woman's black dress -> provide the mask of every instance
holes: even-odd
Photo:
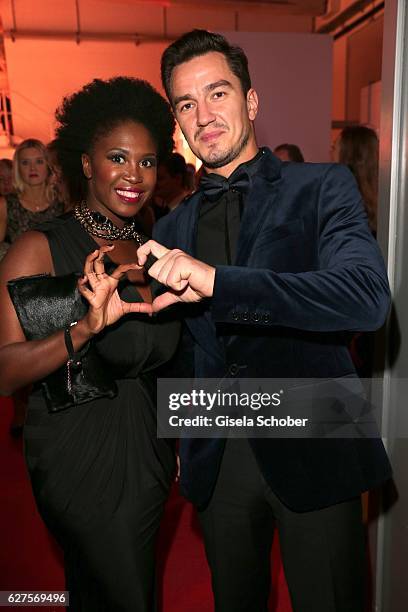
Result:
[[[53,414],[48,413],[40,390],[31,395],[25,433],[26,459],[38,508],[45,522],[64,550],[67,585],[70,595],[70,611],[96,612],[123,610],[135,612],[151,612],[154,608],[154,544],[163,508],[174,473],[174,452],[169,442],[156,437],[155,372],[160,365],[170,359],[177,345],[179,332],[178,325],[160,318],[150,318],[145,315],[128,315],[101,333],[94,341],[108,368],[115,373],[119,391],[115,399],[100,399]],[[98,246],[70,214],[48,222],[41,229],[48,237],[56,274],[60,275],[75,271],[82,272],[85,257]],[[134,287],[125,281],[119,288],[122,299],[129,301],[141,301]]]

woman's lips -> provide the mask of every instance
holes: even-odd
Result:
[[[119,197],[123,202],[130,203],[135,203],[139,202],[145,191],[137,190],[136,190],[114,189]]]

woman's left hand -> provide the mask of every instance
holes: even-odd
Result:
[[[96,334],[103,330],[105,326],[113,324],[125,314],[134,313],[149,312],[149,306],[143,302],[128,303],[121,300],[117,290],[119,280],[130,270],[142,268],[135,263],[124,264],[118,265],[111,274],[106,274],[103,260],[105,253],[112,251],[115,246],[103,246],[99,249],[94,251],[86,258],[84,268],[84,275],[78,282],[78,289],[82,296],[89,302],[89,309],[84,318],[91,334]]]

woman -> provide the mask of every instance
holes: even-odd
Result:
[[[369,127],[357,125],[347,127],[342,130],[334,145],[333,152],[333,160],[348,166],[356,179],[366,212],[368,221],[372,234],[376,237],[377,222],[378,178],[379,144],[376,132]],[[372,332],[363,333],[359,332],[352,335],[350,342],[349,349],[358,374],[362,378],[370,378],[373,374],[374,336]]]
[[[34,139],[26,139],[16,149],[13,160],[13,182],[15,193],[0,198],[0,241],[4,240],[6,235],[9,242],[13,242],[19,235],[41,223],[58,215],[63,212],[63,204],[55,200],[55,196],[52,184],[52,175],[47,160],[47,154],[45,146],[41,141]]]
[[[343,129],[336,141],[333,148],[333,161],[347,165],[355,176],[365,207],[371,231],[375,234],[376,230],[377,205],[378,193],[378,173],[379,143],[377,135],[375,131],[369,127],[357,125],[358,126],[349,126]]]
[[[64,101],[58,112],[57,142],[64,174],[69,177],[80,172],[83,179],[85,198],[73,211],[44,225],[40,231],[27,232],[11,248],[2,264],[0,304],[3,315],[0,324],[0,392],[12,393],[19,386],[40,380],[66,362],[68,358],[62,330],[42,340],[26,342],[4,285],[10,279],[41,273],[61,275],[84,270],[85,278],[79,282],[80,291],[90,304],[88,312],[69,332],[75,352],[90,340],[104,360],[107,373],[114,374],[119,391],[116,398],[95,400],[50,415],[38,390],[32,394],[24,433],[27,463],[38,508],[47,525],[64,549],[67,585],[71,611],[152,611],[154,596],[154,544],[163,508],[174,473],[174,451],[166,440],[157,439],[154,394],[156,368],[170,358],[178,341],[178,326],[160,318],[137,314],[152,298],[147,276],[133,263],[138,245],[134,217],[150,198],[155,186],[157,161],[172,149],[174,123],[168,104],[147,82],[129,78],[117,78],[107,81],[95,80]],[[120,299],[116,289],[121,271],[128,273],[119,286]],[[120,319],[130,309],[135,313]]]
[[[12,172],[14,188],[15,192],[0,198],[0,239],[3,245],[3,257],[7,249],[6,246],[24,232],[49,219],[63,213],[63,204],[55,200],[53,188],[51,182],[51,173],[47,160],[46,149],[41,141],[34,139],[26,139],[18,146],[14,154]],[[27,399],[29,388],[17,389],[13,396],[14,414],[10,429],[11,434],[15,436],[21,435],[26,413]]]

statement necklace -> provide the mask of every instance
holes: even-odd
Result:
[[[123,240],[135,240],[140,246],[146,242],[147,238],[136,229],[136,220],[132,218],[124,224],[122,228],[117,227],[109,218],[96,211],[89,210],[84,201],[75,206],[73,213],[75,218],[77,219],[88,233],[99,238],[110,241]]]

